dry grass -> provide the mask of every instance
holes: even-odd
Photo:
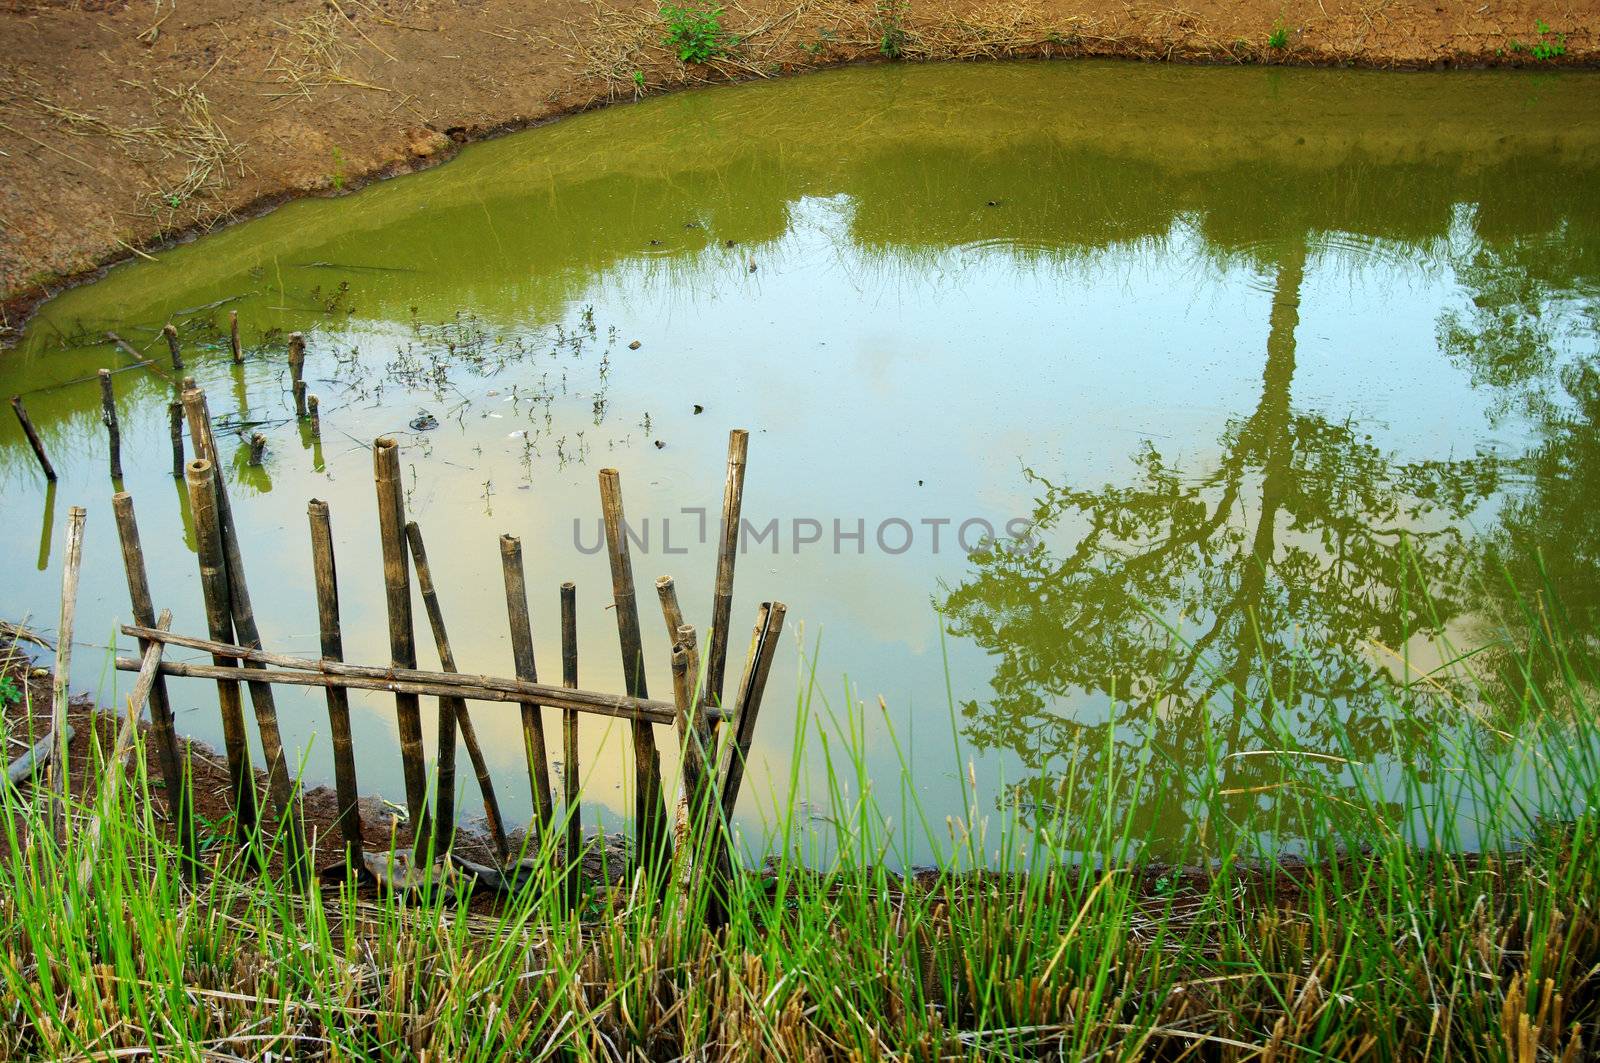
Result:
[[[267,97],[279,99],[298,97],[309,101],[317,89],[337,85],[387,92],[393,90],[350,75],[348,67],[358,56],[358,47],[344,34],[355,25],[336,5],[291,22],[274,21],[274,25],[286,36],[285,42],[275,47],[266,69],[281,84],[288,86],[288,90],[264,93]],[[356,29],[362,38],[393,62],[394,57],[380,48],[364,32]]]
[[[230,137],[201,87],[206,74],[191,84],[172,87],[153,82],[124,81],[128,87],[148,94],[148,118],[135,124],[119,124],[100,116],[63,105],[38,82],[25,78],[11,90],[20,110],[46,126],[49,131],[72,137],[107,140],[131,163],[144,172],[144,186],[140,208],[168,223],[183,218],[207,223],[224,213],[216,205],[219,192],[244,173],[243,146]],[[35,141],[94,173],[105,171],[47,142]]]

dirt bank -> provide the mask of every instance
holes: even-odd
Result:
[[[101,267],[299,195],[338,193],[449,157],[459,144],[575,111],[692,84],[765,77],[889,55],[909,60],[1098,56],[1169,60],[1399,67],[1592,64],[1600,53],[1595,33],[1600,0],[1442,0],[1426,5],[1377,0],[1196,0],[1181,4],[1101,0],[750,0],[730,3],[721,21],[725,54],[705,64],[684,64],[663,42],[665,25],[654,0],[497,0],[0,0],[0,277],[0,339],[43,297]]]

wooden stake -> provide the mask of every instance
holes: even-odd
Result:
[[[169,323],[163,327],[163,334],[168,344],[172,367],[175,371],[182,372],[185,367],[181,354],[177,330],[173,324]]]
[[[710,633],[706,669],[706,686],[708,702],[719,706],[723,704],[724,678],[732,610],[732,599],[748,445],[748,431],[736,428],[729,435],[728,455]]]
[[[403,491],[399,466],[399,446],[392,437],[380,437],[373,445],[374,464],[392,665],[397,668],[416,669],[416,658],[408,557],[403,540],[405,520]],[[395,698],[408,811],[416,840],[427,836],[426,773],[424,763],[419,699],[413,694],[397,692]]]
[[[347,865],[363,869],[364,841],[347,690],[330,686],[325,690],[334,758],[335,782],[338,805],[337,825],[345,844]],[[335,559],[328,503],[313,498],[308,505],[314,575],[318,607],[322,660],[338,662],[343,661],[342,640]]]
[[[68,730],[67,721],[70,692],[70,672],[76,604],[80,574],[86,513],[83,507],[71,506],[68,515],[68,533],[62,579],[62,593],[57,635],[54,681],[52,695],[52,731],[57,740],[53,765],[55,801],[51,807],[56,838],[64,844],[69,830],[67,807],[69,792]]]
[[[723,821],[731,822],[753,740],[755,726],[786,612],[786,606],[781,601],[761,604],[743,675],[737,692],[732,733],[723,750],[718,776]]]
[[[442,856],[449,852],[454,830],[454,777],[456,728],[458,724],[476,774],[492,839],[503,866],[509,857],[509,845],[490,772],[465,702],[460,696],[439,698],[439,744],[435,815],[435,856]],[[457,672],[419,527],[411,521],[405,529],[423,598],[443,670],[450,673]]]
[[[157,672],[149,696],[152,726],[169,808],[187,866],[192,872],[196,867],[197,842],[192,825],[192,802],[183,760],[178,747],[174,718],[164,676]],[[141,626],[154,627],[156,619],[132,498],[127,492],[118,492],[112,500],[122,551],[133,618]],[[140,653],[145,654],[152,644],[150,640],[140,640]]]
[[[257,649],[262,645],[243,567],[242,556],[204,391],[196,387],[184,389],[183,400],[195,451],[206,458],[212,477],[213,509],[218,525],[225,576],[225,605],[240,644]],[[268,790],[284,836],[292,874],[303,883],[310,881],[310,869],[306,864],[297,785],[289,777],[271,685],[254,680],[248,673],[259,667],[247,661],[244,669],[268,774]]]
[[[618,627],[625,686],[631,697],[647,697],[639,621],[621,497],[620,478],[617,470],[607,468],[599,472],[603,519],[612,575],[614,605]],[[636,778],[635,810],[636,842],[635,860],[640,867],[652,869],[665,867],[670,858],[670,845],[661,782],[659,755],[649,723],[638,722],[632,728]]]
[[[501,535],[500,547],[508,617],[516,674],[521,681],[538,682],[520,539],[510,535]],[[542,712],[539,703],[525,701],[521,708],[525,752],[536,823],[541,834],[549,829],[553,818],[553,803]]]
[[[320,422],[319,401],[317,396],[313,394],[307,397],[307,401],[310,424],[310,434],[315,439],[320,439]]]
[[[173,476],[180,479],[184,477],[185,457],[183,441],[183,422],[184,416],[182,403],[174,401],[169,404],[169,429],[172,447],[173,463]]]
[[[229,315],[230,325],[230,345],[232,361],[236,364],[242,364],[244,360],[240,338],[237,311],[230,311]]]
[[[25,410],[21,397],[18,395],[11,398],[11,404],[17,418],[47,480],[53,483],[57,479],[57,475],[50,462],[40,438]]]
[[[336,663],[272,653],[226,642],[158,631],[135,625],[121,625],[122,633],[136,638],[150,639],[281,670],[260,672],[259,680],[279,684],[307,686],[341,686],[357,689],[410,693],[420,696],[458,695],[468,699],[510,704],[530,700],[554,707],[633,721],[639,720],[671,727],[676,713],[672,703],[488,676]],[[170,661],[163,660],[162,671],[166,674],[214,678],[208,672],[181,671]],[[711,709],[707,716],[714,719],[721,710]]]
[[[110,370],[103,368],[97,371],[102,401],[102,421],[108,432],[110,472],[113,481],[120,481],[123,477],[121,461],[120,433]]]
[[[250,438],[250,448],[248,462],[251,466],[261,466],[267,442],[266,435],[256,431]]]
[[[725,922],[725,847],[720,844],[722,833],[709,771],[708,754],[710,731],[704,710],[705,700],[704,688],[700,685],[699,659],[695,630],[689,625],[678,627],[672,659],[677,728],[681,753],[681,770],[686,809],[683,835],[678,839],[684,894],[692,897],[696,877],[708,876],[706,922],[713,928]]]
[[[567,866],[567,884],[569,903],[576,905],[582,889],[583,828],[581,811],[578,736],[578,711],[563,708],[563,784],[566,824],[564,856]],[[574,690],[578,688],[578,664],[575,585],[571,582],[564,582],[560,589],[561,638],[563,669],[563,685]]]
[[[186,467],[186,480],[195,526],[202,591],[211,639],[225,643],[233,636],[229,611],[226,572],[217,517],[215,490],[211,462],[197,458]],[[241,846],[252,844],[259,815],[237,678],[218,677],[217,684],[235,821],[235,838]],[[214,667],[236,677],[241,671],[231,658],[213,654]],[[172,674],[165,666],[162,671]]]
[[[306,398],[307,392],[303,377],[305,354],[305,345],[303,333],[295,332],[290,335],[288,343],[288,358],[291,374],[292,387],[297,416],[302,419],[307,416]]]

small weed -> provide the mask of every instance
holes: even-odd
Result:
[[[660,15],[667,25],[667,33],[663,42],[674,50],[681,63],[704,63],[724,55],[729,42],[721,27],[722,6],[710,7],[668,5],[660,8]]]
[[[901,58],[904,54],[907,36],[904,24],[905,0],[878,0],[876,11],[876,19],[880,54],[889,59],[893,60]]]
[[[22,693],[12,676],[0,677],[0,706],[12,704],[21,701]]]
[[[345,161],[341,148],[336,147],[332,148],[332,162],[333,166],[330,181],[332,188],[337,191],[343,191],[346,184]]]
[[[1290,29],[1280,21],[1274,27],[1268,38],[1268,46],[1275,50],[1283,50],[1287,48],[1289,40]]]
[[[1540,18],[1536,23],[1536,39],[1529,45],[1514,39],[1510,43],[1511,51],[1519,53],[1527,53],[1536,61],[1544,62],[1566,55],[1565,34],[1553,34],[1550,26]]]

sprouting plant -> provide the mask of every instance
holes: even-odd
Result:
[[[2,676],[0,680],[0,706],[7,705],[20,701],[22,696],[21,691],[13,678],[9,676]]]
[[[1535,26],[1536,38],[1531,44],[1526,44],[1514,39],[1510,43],[1511,51],[1516,52],[1526,52],[1536,61],[1548,61],[1562,56],[1566,54],[1565,34],[1552,34],[1551,26],[1542,19],[1538,19]]]
[[[876,11],[879,47],[880,54],[892,60],[901,58],[904,54],[907,36],[904,24],[905,0],[878,0]]]
[[[646,87],[644,73],[639,70],[634,70],[632,74],[632,80],[634,87],[635,98],[643,95]]]
[[[1268,38],[1268,46],[1275,50],[1282,50],[1288,47],[1290,29],[1279,20],[1275,25]]]
[[[342,191],[345,187],[346,182],[345,167],[345,159],[340,148],[334,147],[332,151],[332,163],[333,167],[330,179],[332,187],[337,191]]]
[[[696,5],[666,5],[660,8],[661,17],[667,23],[667,32],[663,43],[674,50],[679,60],[686,63],[704,63],[725,54],[728,41],[721,27],[722,6],[704,7]]]

